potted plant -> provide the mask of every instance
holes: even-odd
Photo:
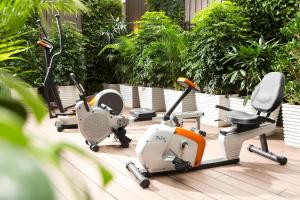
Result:
[[[250,97],[255,88],[266,73],[272,71],[272,62],[274,58],[274,52],[279,48],[278,42],[274,42],[270,41],[265,42],[261,37],[258,42],[254,41],[248,41],[246,45],[241,45],[237,47],[233,47],[223,59],[225,63],[233,61],[234,64],[230,71],[223,80],[234,87],[239,87],[238,92],[239,96],[231,96],[229,99],[229,104],[231,109],[246,112],[252,114],[256,114],[256,111],[252,107]],[[278,118],[280,108],[278,108],[271,114],[271,118],[277,120]]]
[[[231,60],[225,63],[222,59],[223,59],[233,45],[243,43],[248,39],[250,24],[249,19],[245,18],[239,8],[234,4],[228,1],[226,1],[221,3],[217,2],[210,3],[208,7],[198,12],[193,20],[195,27],[190,33],[189,48],[189,56],[186,68],[189,77],[191,77],[199,86],[202,90],[202,93],[196,93],[196,104],[197,110],[204,112],[204,116],[201,119],[203,123],[218,126],[222,126],[228,124],[223,120],[226,120],[226,111],[214,107],[218,105],[229,107],[229,101],[225,94],[236,94],[236,89],[226,82],[224,80],[227,72],[234,63]]]
[[[299,126],[300,122],[300,82],[299,80],[297,81],[289,81],[286,85],[286,97],[287,103],[282,104],[282,117],[283,121],[284,137],[285,144],[296,147],[300,147],[300,130]]]
[[[300,31],[300,12],[298,12],[295,18],[285,27],[281,31],[284,36],[288,39],[288,42],[282,46],[281,51],[277,53],[277,58],[274,65],[275,69],[273,70],[282,71],[285,75],[286,80],[285,95],[285,100],[287,102],[282,105],[282,116],[283,122],[284,138],[285,144],[296,147],[300,147],[300,126],[299,128],[300,120],[300,79],[299,81],[300,73],[300,37],[299,39]]]

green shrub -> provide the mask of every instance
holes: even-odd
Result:
[[[18,60],[9,60],[5,62],[0,63],[0,67],[2,65],[11,68],[11,72],[15,74],[26,82],[33,86],[38,86],[42,84],[44,77],[44,69],[45,67],[43,50],[36,45],[37,40],[38,42],[39,31],[36,27],[35,19],[31,18],[23,27],[19,32],[21,34],[19,38],[26,41],[26,46],[31,47],[27,50],[21,53],[20,55],[24,60],[16,59]],[[78,30],[76,30],[72,24],[68,23],[66,24],[62,24],[62,33],[64,44],[64,49],[63,53],[55,58],[53,70],[54,78],[55,82],[61,85],[66,85],[70,84],[69,73],[76,72],[81,80],[85,80],[85,76],[86,72],[84,54],[84,47],[86,40]],[[53,35],[50,35],[52,41],[57,45],[60,43],[55,32],[53,31]],[[58,47],[55,47],[55,49],[57,52]]]
[[[176,81],[177,77],[181,74],[181,70],[183,66],[183,56],[186,50],[186,41],[182,29],[163,12],[146,12],[142,17],[140,23],[140,27],[136,35],[136,41],[137,61],[133,68],[134,76],[134,84],[156,87],[172,87]]]
[[[121,0],[87,0],[86,2],[90,12],[83,15],[83,34],[87,37],[89,42],[86,45],[85,57],[86,59],[86,66],[88,71],[86,83],[86,87],[88,91],[93,92],[98,91],[102,82],[115,82],[113,74],[114,68],[115,63],[111,62],[107,59],[107,52],[98,56],[99,51],[104,47],[109,44],[114,43],[119,36],[126,33],[126,27],[120,19],[122,18],[122,5]]]
[[[237,91],[232,86],[224,82],[225,75],[231,70],[228,69],[234,65],[233,61],[229,61],[225,65],[223,59],[232,46],[237,46],[246,42],[249,36],[249,29],[250,25],[249,20],[242,15],[239,7],[230,2],[219,3],[215,2],[209,5],[209,7],[198,12],[193,20],[196,25],[191,34],[189,45],[190,50],[189,51],[190,57],[186,68],[188,75],[195,81],[196,81],[203,90],[208,93],[219,94],[231,93]]]
[[[261,38],[258,42],[254,41],[249,41],[247,45],[242,45],[237,48],[233,47],[233,50],[229,52],[223,60],[225,60],[224,65],[228,62],[233,61],[234,65],[228,69],[228,73],[224,81],[232,85],[233,88],[239,88],[235,93],[237,93],[241,96],[247,95],[247,98],[259,83],[263,77],[265,75],[272,70],[272,63],[275,56],[274,52],[276,52],[279,47],[278,42],[274,42],[270,41],[266,42]]]
[[[284,73],[286,77],[285,99],[288,103],[295,104],[300,104],[300,47],[300,12],[298,12],[296,18],[291,21],[286,27],[281,30],[282,34],[287,37],[290,41],[283,45],[280,52],[279,51],[274,62],[274,71],[280,71]]]
[[[117,43],[111,45],[107,45],[100,53],[101,54],[109,49],[113,49],[113,55],[109,58],[115,58],[116,62],[118,62],[115,69],[118,79],[126,83],[155,87],[173,87],[174,83],[181,72],[186,51],[186,37],[179,25],[178,25],[162,12],[147,12],[142,17],[140,22],[140,27],[137,32],[130,34],[125,37],[121,37]]]
[[[136,45],[135,38],[133,34],[130,34],[126,36],[121,36],[116,43],[107,45],[100,51],[100,55],[109,50],[110,50],[110,53],[108,54],[108,58],[111,62],[115,62],[116,64],[114,68],[114,76],[118,82],[123,83],[135,84],[134,79],[135,75],[133,71],[133,67],[134,67],[138,58],[136,50]]]
[[[53,73],[55,78],[55,82],[60,85],[68,85],[72,84],[70,80],[69,75],[71,72],[76,73],[77,77],[79,77],[80,81],[84,81],[86,78],[87,70],[85,64],[85,46],[88,40],[76,29],[74,24],[68,23],[64,23],[66,24],[62,24],[62,37],[64,45],[63,53],[55,58],[54,67]],[[55,37],[54,42],[57,46],[59,43],[59,38]],[[60,47],[56,47],[57,50]]]
[[[300,1],[298,0],[250,0],[231,0],[238,4],[250,20],[252,30],[255,31],[258,37],[262,36],[267,40],[276,38],[277,39],[282,38],[280,32],[280,28],[284,27],[291,19],[295,17],[295,14],[299,11],[300,5]]]
[[[141,18],[139,22],[140,27],[136,34],[137,46],[138,55],[139,54],[141,54],[146,47],[152,42],[158,41],[163,35],[164,34],[162,30],[165,29],[172,29],[177,32],[180,32],[181,30],[180,26],[175,23],[167,16],[166,16],[165,12],[146,12]]]
[[[186,56],[187,45],[186,44],[187,41],[184,34],[171,28],[163,28],[162,26],[161,31],[162,34],[161,37],[158,41],[154,41],[150,43],[144,50],[141,55],[137,64],[135,69],[136,82],[143,85],[148,86],[155,87],[176,88],[176,81],[178,77],[183,75],[182,70]]]
[[[25,46],[32,47],[21,53],[18,55],[25,60],[16,59],[8,60],[4,62],[0,62],[0,67],[5,69],[6,68],[12,73],[24,80],[26,82],[33,86],[37,86],[41,84],[43,79],[42,70],[44,66],[43,59],[43,54],[40,49],[35,45],[38,40],[38,36],[39,34],[34,21],[32,17],[27,23],[23,25],[23,27],[19,30],[17,38],[25,41],[24,44]]]
[[[183,22],[184,20],[184,3],[186,3],[182,0],[167,0],[169,1],[163,0],[146,0],[148,12],[149,11],[164,11],[166,14],[168,16],[179,24]]]

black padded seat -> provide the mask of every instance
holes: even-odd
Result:
[[[236,111],[230,111],[227,113],[227,117],[230,122],[234,124],[252,125],[258,125],[262,123],[262,119],[259,116],[259,115],[244,113],[246,112]]]

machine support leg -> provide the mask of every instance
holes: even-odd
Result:
[[[287,162],[287,158],[283,156],[279,156],[271,152],[269,152],[266,136],[265,134],[261,135],[260,136],[261,148],[257,147],[256,147],[253,145],[249,145],[248,149],[249,151],[257,154],[274,161],[279,163],[281,165],[285,165]]]
[[[135,165],[133,162],[128,162],[126,165],[126,167],[135,177],[139,183],[139,185],[143,188],[148,188],[150,184],[150,182],[148,178],[143,175],[140,171]]]
[[[259,136],[260,138],[261,147],[264,152],[269,152],[267,141],[266,136],[267,135],[263,134]]]

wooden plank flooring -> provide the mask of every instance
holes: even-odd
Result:
[[[37,125],[33,119],[30,119],[26,128],[28,133],[33,135],[33,137],[40,138],[39,142],[43,145],[55,142],[69,142],[76,145],[85,150],[95,157],[101,163],[111,171],[114,176],[113,181],[106,187],[101,186],[102,181],[97,172],[96,166],[91,162],[69,152],[63,154],[64,164],[64,168],[67,169],[71,182],[82,185],[85,190],[78,190],[77,192],[83,193],[87,190],[90,194],[92,199],[103,199],[107,200],[122,199],[139,200],[137,199],[150,200],[178,199],[183,200],[193,199],[198,200],[211,200],[215,199],[224,200],[259,200],[263,199],[268,200],[273,200],[300,199],[300,149],[286,146],[280,138],[272,136],[269,140],[269,147],[273,152],[284,155],[288,157],[288,164],[285,166],[281,166],[271,161],[256,155],[247,151],[246,147],[250,144],[259,144],[259,140],[255,138],[246,142],[243,146],[241,154],[241,162],[236,165],[227,166],[173,175],[156,177],[152,178],[150,188],[146,189],[142,189],[136,182],[134,177],[125,169],[125,163],[130,160],[138,163],[134,151],[136,144],[140,137],[150,124],[155,122],[141,122],[130,125],[127,129],[128,136],[133,139],[132,143],[128,149],[123,149],[119,147],[118,143],[114,141],[113,137],[105,139],[100,145],[100,151],[96,153],[90,151],[83,138],[77,130],[68,130],[62,133],[57,133],[54,124],[55,120],[45,119],[41,125]],[[63,175],[45,166],[52,179],[57,195],[57,199],[66,200],[73,200],[75,195],[62,178]],[[220,157],[220,150],[217,140],[218,128],[203,125],[202,127],[207,133],[207,144],[204,159]],[[185,126],[192,126],[192,122],[187,122]]]

